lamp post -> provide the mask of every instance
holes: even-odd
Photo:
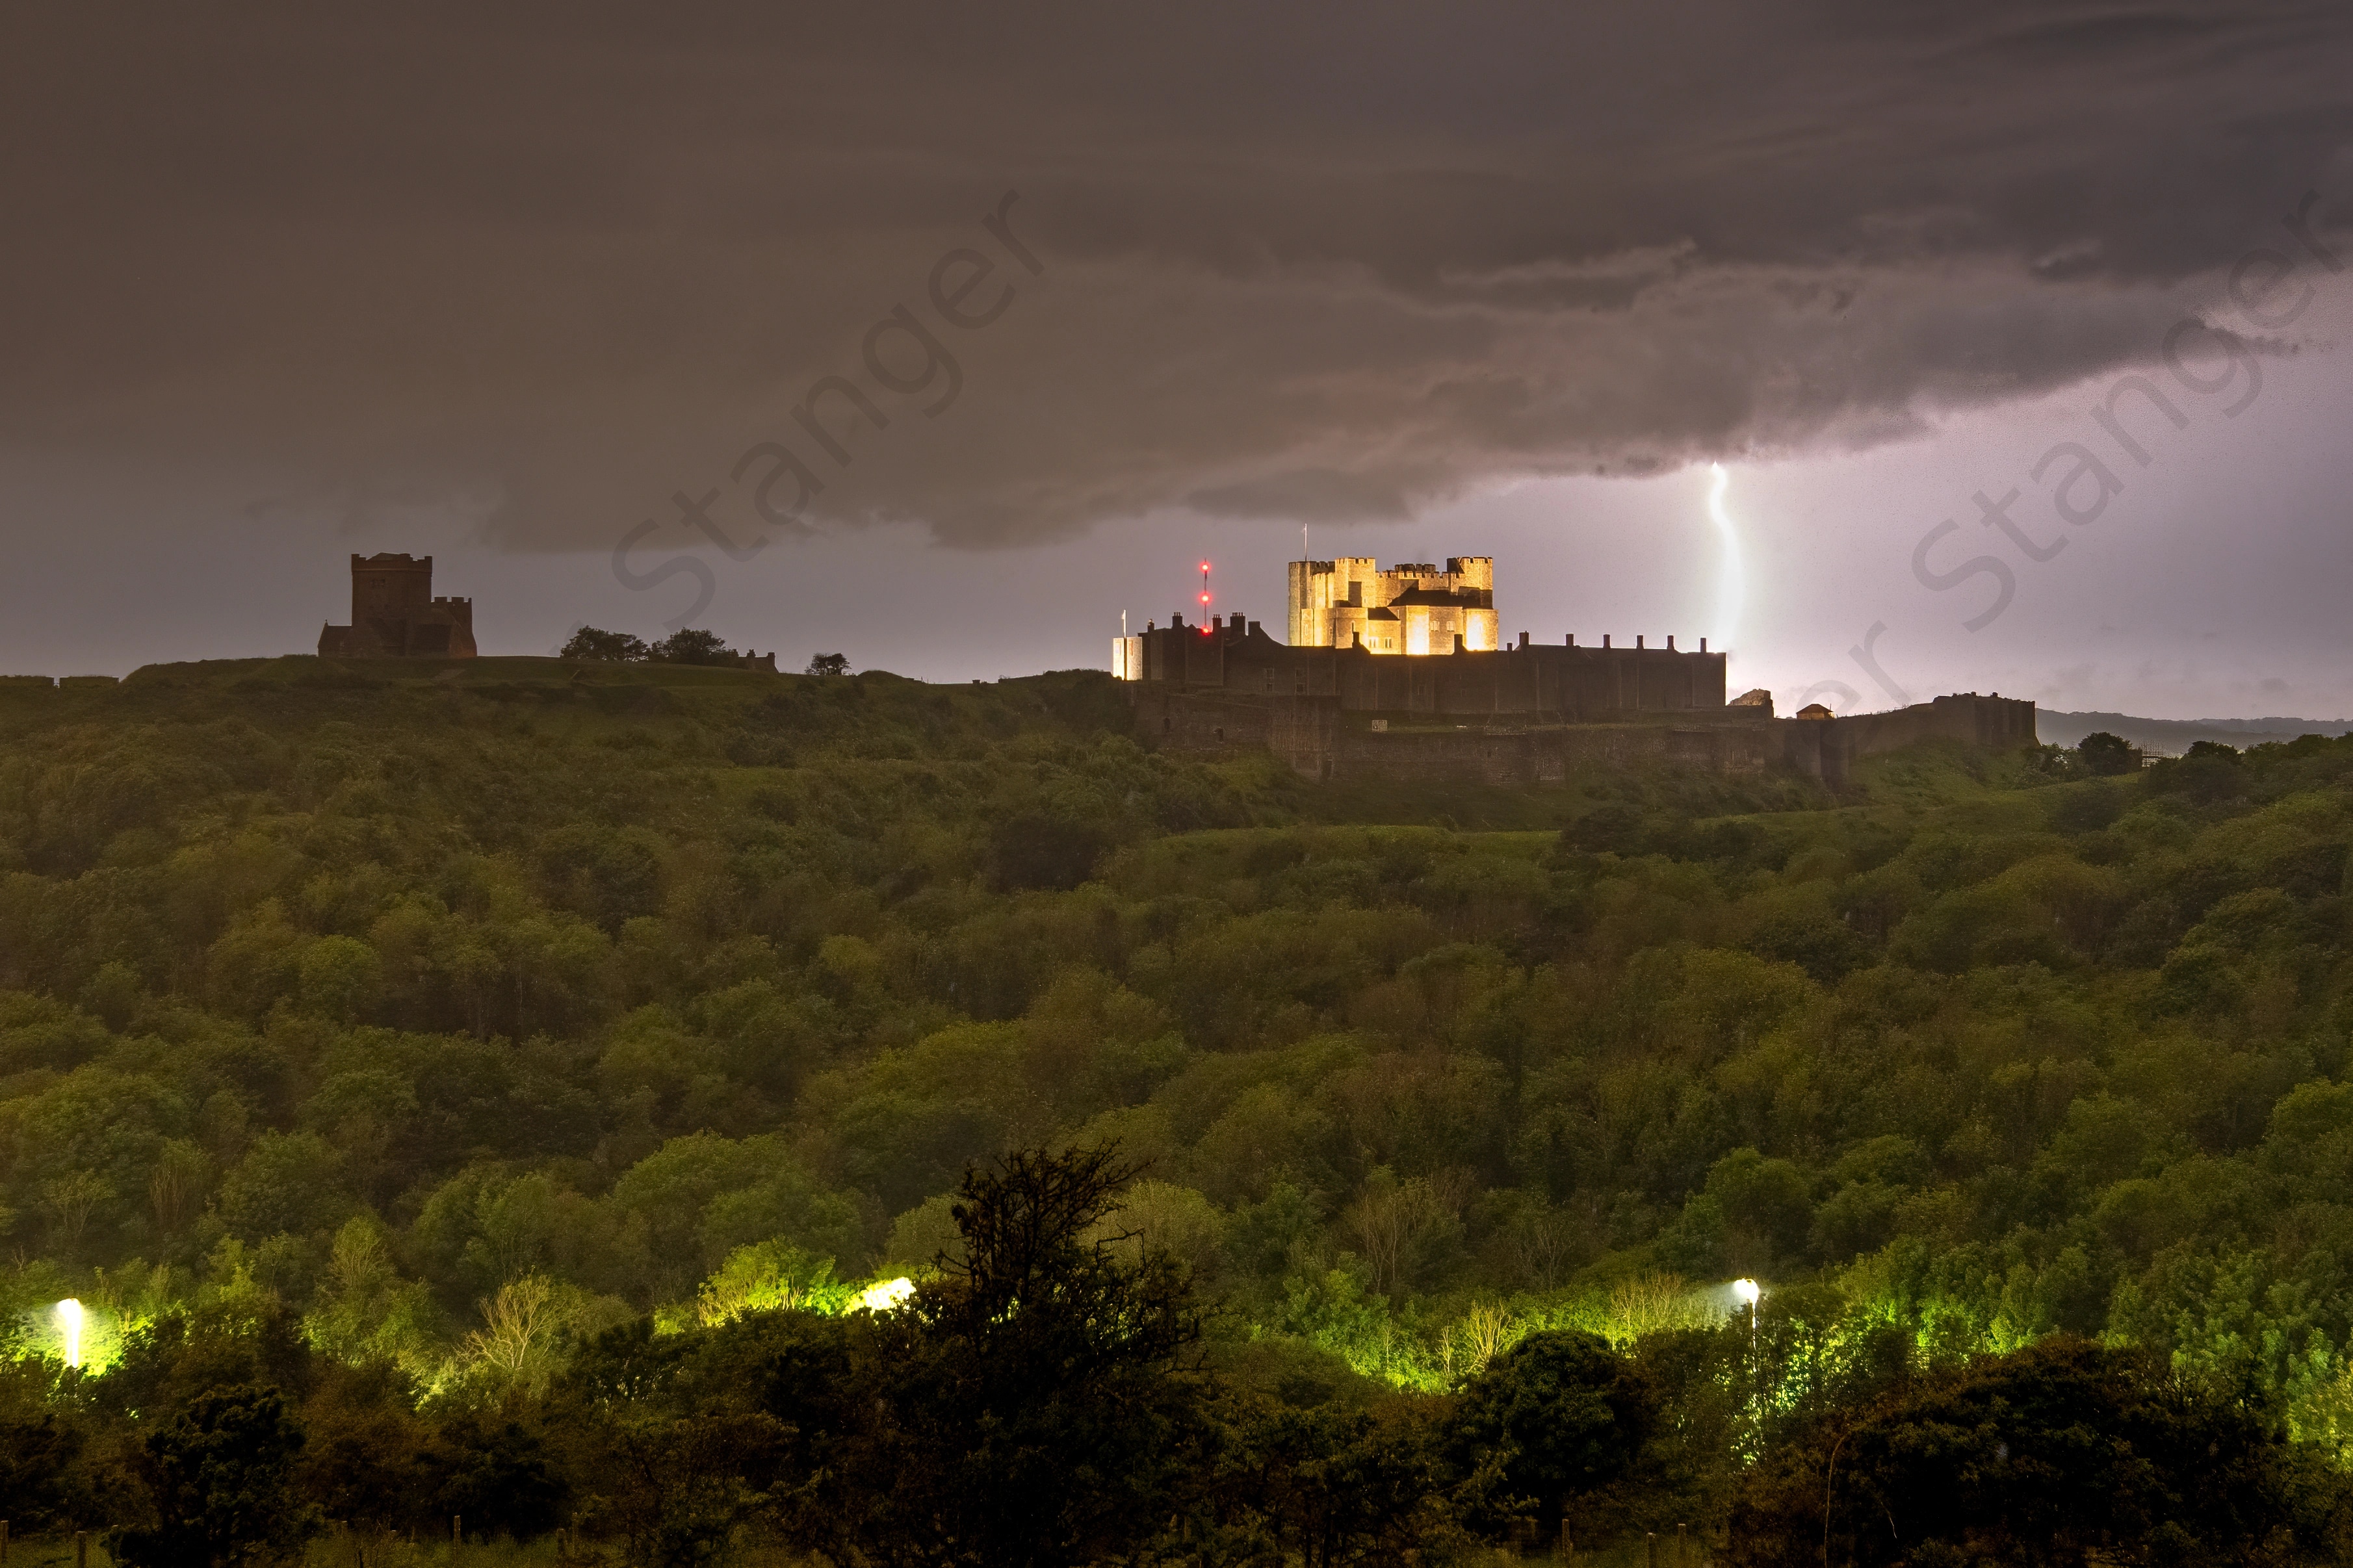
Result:
[[[1752,1420],[1757,1423],[1761,1451],[1761,1406],[1757,1352],[1757,1308],[1761,1294],[1760,1285],[1753,1278],[1742,1278],[1733,1281],[1732,1288],[1735,1297],[1746,1305],[1751,1318],[1751,1349],[1750,1363]]]

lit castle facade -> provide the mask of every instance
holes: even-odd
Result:
[[[1295,647],[1363,647],[1373,654],[1419,657],[1453,652],[1458,645],[1466,652],[1492,651],[1501,645],[1493,602],[1493,563],[1489,557],[1448,558],[1442,572],[1432,563],[1399,563],[1384,573],[1367,557],[1289,563],[1289,645]]]

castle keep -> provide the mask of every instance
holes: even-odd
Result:
[[[1240,614],[1188,626],[1181,614],[1113,642],[1113,674],[1129,684],[1140,737],[1163,748],[1209,752],[1263,746],[1311,776],[1414,775],[1526,784],[1561,779],[1573,765],[1659,761],[1738,772],[1783,764],[1837,783],[1854,759],[1935,737],[1996,748],[2029,744],[2035,739],[2033,703],[1973,694],[1946,697],[1888,713],[1776,719],[1768,694],[1756,690],[1727,703],[1725,654],[1634,639],[1633,647],[1579,645],[1575,635],[1538,645],[1524,631],[1508,643],[1499,636],[1491,558],[1467,557],[1378,572],[1369,557],[1289,563],[1290,642],[1278,643]]]
[[[478,654],[471,622],[470,598],[436,597],[431,593],[432,556],[413,558],[406,553],[381,553],[365,557],[351,555],[353,603],[351,625],[323,625],[316,651],[322,657],[474,658]]]
[[[1289,563],[1289,645],[1295,647],[1362,647],[1379,655],[1424,656],[1450,651],[1458,642],[1468,651],[1491,651],[1500,643],[1493,596],[1492,557],[1449,558],[1443,573],[1430,563],[1399,563],[1384,574],[1370,557]]]

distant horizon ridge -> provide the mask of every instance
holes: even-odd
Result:
[[[2133,715],[2113,710],[2064,710],[2037,707],[2042,715],[2061,719],[2111,720],[2137,724],[2156,724],[2235,730],[2260,732],[2278,732],[2303,727],[2308,731],[2353,731],[2353,720],[2321,720],[2300,717],[2280,716],[2239,719],[2222,718],[2168,719]]]

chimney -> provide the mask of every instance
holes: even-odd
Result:
[[[1524,649],[1529,647],[1531,640],[1529,633],[1524,630],[1519,635],[1519,647]]]
[[[1671,634],[1667,637],[1666,645],[1668,651],[1675,651],[1675,642],[1674,636]]]
[[[1636,646],[1638,650],[1644,648],[1645,645],[1645,638],[1643,635],[1638,634]]]
[[[1707,645],[1707,638],[1704,636],[1700,640],[1700,653],[1704,654],[1708,651]]]
[[[1566,647],[1573,647],[1577,646],[1574,632],[1567,633]]]
[[[1604,634],[1601,646],[1605,650],[1612,647],[1611,634]]]

